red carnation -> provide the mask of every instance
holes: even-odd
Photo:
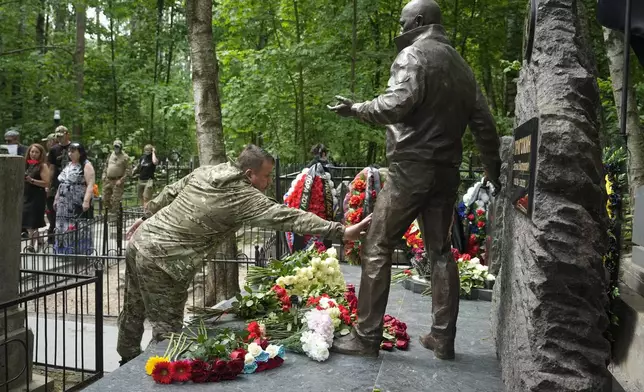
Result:
[[[479,228],[483,228],[485,226],[485,222],[483,221],[479,221],[477,224],[477,225]]]
[[[386,314],[384,317],[384,321],[385,323],[390,322],[395,319],[390,315]]]
[[[474,214],[469,214],[468,217],[469,220],[472,221],[476,218],[475,217]]]
[[[363,192],[366,188],[366,184],[363,180],[359,179],[358,179],[354,181],[353,186],[354,189],[359,192]]]
[[[393,343],[388,341],[385,341],[381,343],[381,349],[388,351],[394,350],[393,349]]]
[[[191,380],[195,383],[204,383],[208,381],[209,375],[209,365],[205,362],[201,360],[194,360],[191,364]]]
[[[355,208],[359,206],[361,203],[361,199],[359,196],[355,195],[354,195],[350,197],[349,201],[349,205],[351,208]]]
[[[176,361],[171,363],[171,370],[172,376],[174,381],[181,382],[188,382],[191,378],[191,363],[188,361],[182,360],[180,361]]]
[[[409,344],[409,340],[402,339],[398,339],[396,342],[396,348],[400,349],[401,350],[405,350],[407,349]]]
[[[165,362],[160,362],[156,364],[152,372],[152,376],[155,382],[163,384],[171,384],[173,380],[172,367],[171,363],[163,361]]]
[[[478,216],[481,216],[485,214],[485,211],[481,209],[477,209],[476,212]]]
[[[242,348],[239,348],[231,352],[230,357],[231,360],[242,359],[243,361],[247,353],[247,351]]]
[[[471,255],[466,253],[461,256],[461,257],[463,261],[467,261],[471,260]]]
[[[371,194],[372,199],[374,199],[378,196],[377,195],[376,191],[372,191]]]
[[[407,269],[403,271],[404,273],[405,274],[409,276],[413,275],[412,274],[411,270],[409,269]]]
[[[228,365],[227,361],[219,359],[212,363],[212,370],[217,373],[221,373],[225,371]]]
[[[228,362],[228,370],[233,374],[236,376],[242,372],[244,368],[244,361],[243,357],[241,358],[235,359]]]
[[[469,238],[469,242],[471,243],[475,243],[477,239],[475,234],[471,234]]]

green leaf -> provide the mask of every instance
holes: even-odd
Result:
[[[249,307],[253,306],[254,302],[253,300],[249,300],[244,304],[248,307]]]
[[[350,332],[351,331],[347,328],[345,328],[340,331],[340,335],[343,336],[348,335]]]

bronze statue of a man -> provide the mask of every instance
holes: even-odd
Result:
[[[342,116],[353,116],[367,122],[387,125],[387,157],[389,161],[389,177],[375,204],[371,225],[362,248],[362,275],[359,291],[358,320],[353,334],[336,340],[333,347],[334,351],[348,354],[378,356],[382,333],[383,321],[390,288],[392,251],[395,244],[415,218],[419,218],[420,226],[431,265],[432,305],[433,326],[430,333],[421,338],[421,344],[434,352],[438,359],[454,358],[454,343],[459,305],[459,278],[456,264],[450,250],[449,234],[460,180],[459,169],[462,158],[462,137],[468,125],[474,136],[488,179],[499,189],[498,179],[500,170],[499,141],[495,123],[470,67],[451,45],[441,24],[441,10],[433,0],[414,0],[403,8],[400,20],[403,32],[395,39],[399,52],[391,68],[387,91],[373,100],[355,104],[346,98],[338,97],[339,105],[328,108]]]

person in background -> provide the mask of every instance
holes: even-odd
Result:
[[[327,173],[329,171],[327,167],[331,164],[328,158],[328,149],[324,144],[318,143],[311,148],[311,154],[315,157],[308,163],[307,167],[310,167],[318,163],[322,164],[323,168]]]
[[[91,204],[93,196],[93,186],[95,182],[95,172],[91,163],[87,158],[87,154],[83,146],[78,143],[71,143],[68,148],[69,162],[63,169],[58,178],[59,184],[55,198],[54,205],[56,212],[56,231],[58,235],[74,230],[79,231],[68,236],[57,236],[55,248],[57,253],[88,254],[94,249],[91,233],[91,227],[86,223],[91,216]]]
[[[123,143],[119,140],[115,140],[113,144],[113,150],[106,162],[102,178],[104,203],[108,213],[112,215],[118,210],[123,194],[126,179],[130,176],[131,172],[129,156],[123,150]]]
[[[42,142],[46,143],[45,146],[47,152],[49,152],[54,146],[58,144],[58,138],[61,136],[56,133],[51,133],[45,138],[41,139],[41,143]]]
[[[54,239],[53,235],[56,227],[56,212],[54,206],[54,201],[58,185],[58,177],[69,160],[68,148],[71,143],[69,131],[66,127],[61,125],[54,130],[57,137],[57,142],[52,142],[52,146],[48,153],[47,159],[49,166],[50,177],[49,188],[47,194],[47,218],[49,223],[48,232],[49,236],[48,241],[50,244],[54,244]]]
[[[144,147],[144,153],[139,160],[139,162],[134,170],[134,174],[138,174],[139,180],[137,188],[138,200],[144,207],[152,199],[154,175],[159,162],[156,155],[156,149],[151,145],[149,144]]]
[[[9,128],[4,135],[4,140],[10,155],[19,155],[26,156],[27,151],[27,147],[20,144],[20,134],[17,129],[13,128]]]
[[[31,244],[27,247],[26,251],[36,252],[36,238],[37,230],[46,226],[44,219],[47,195],[45,189],[48,189],[50,178],[49,169],[45,159],[45,149],[39,144],[32,144],[27,150],[25,161],[25,183],[23,197],[22,229],[27,231],[28,235],[31,240]]]

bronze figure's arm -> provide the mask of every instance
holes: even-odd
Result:
[[[386,125],[401,122],[408,113],[412,112],[423,99],[425,87],[424,74],[419,58],[413,52],[413,47],[404,50],[399,54],[391,68],[391,75],[387,89],[384,93],[373,100],[355,104],[351,101],[340,96],[336,97],[340,102],[337,106],[327,108],[344,117],[354,116],[371,123]]]
[[[485,169],[487,179],[494,184],[496,193],[500,188],[499,177],[500,175],[501,161],[499,153],[500,146],[500,142],[494,118],[489,109],[486,99],[477,85],[477,95],[475,107],[469,121],[469,127],[473,135],[475,143],[481,155],[481,161]]]

